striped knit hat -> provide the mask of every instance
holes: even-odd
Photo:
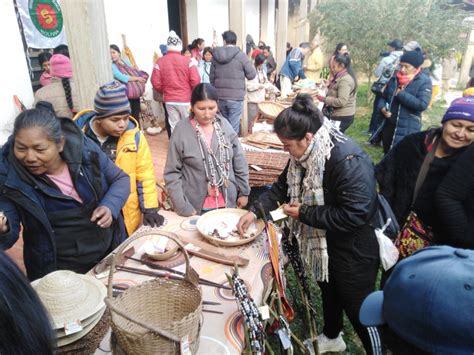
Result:
[[[96,118],[103,118],[122,113],[131,113],[130,106],[126,92],[126,87],[118,81],[113,81],[100,87],[96,94],[94,101],[95,110],[96,114]]]

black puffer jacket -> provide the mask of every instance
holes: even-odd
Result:
[[[331,152],[331,158],[326,162],[323,182],[325,206],[309,206],[300,210],[300,221],[310,226],[326,230],[329,253],[331,246],[346,242],[355,238],[362,230],[366,231],[376,211],[377,201],[376,182],[372,163],[367,155],[352,140],[348,139],[343,142],[334,141],[335,145]],[[258,199],[266,211],[270,211],[278,207],[277,202],[284,203],[289,202],[287,179],[288,165],[269,191]],[[250,208],[257,216],[261,216],[257,202]]]
[[[256,74],[256,70],[245,54],[236,46],[226,46],[222,47],[218,47],[213,50],[213,56],[210,73],[210,82],[217,90],[219,100],[226,100],[241,101],[244,99],[246,92],[246,88],[245,79],[251,80],[255,78]]]

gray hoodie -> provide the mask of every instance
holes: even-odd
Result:
[[[220,100],[242,101],[244,99],[246,92],[245,79],[252,80],[256,75],[256,70],[245,54],[236,46],[229,45],[222,47],[218,47],[214,49],[212,63],[210,73],[210,82],[217,90],[218,96]]]

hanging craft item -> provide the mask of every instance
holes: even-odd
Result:
[[[278,294],[280,299],[282,303],[283,311],[285,318],[290,321],[294,319],[294,311],[291,305],[286,297],[285,290],[285,286],[284,279],[282,276],[283,271],[280,262],[280,251],[278,239],[277,227],[272,223],[270,223],[266,217],[266,215],[262,205],[260,205],[261,210],[264,217],[265,225],[265,229],[267,233],[269,249],[270,259],[272,266],[277,287]]]
[[[312,352],[317,353],[318,349],[317,338],[316,313],[315,309],[312,306],[313,302],[310,289],[308,278],[299,249],[298,243],[296,236],[292,235],[291,241],[289,234],[284,234],[282,241],[282,245],[297,277],[300,294],[302,300],[302,304],[304,308],[304,317],[302,317],[305,324],[305,327],[309,334],[309,338],[304,341],[305,346],[310,353]]]
[[[242,352],[246,353],[250,353],[258,355],[264,354],[265,346],[265,333],[261,315],[252,297],[249,295],[248,290],[243,280],[239,276],[237,267],[235,267],[232,276],[226,274],[227,277],[232,288],[232,292],[236,299],[238,308],[243,317],[246,343],[246,349]]]

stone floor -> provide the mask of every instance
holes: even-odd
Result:
[[[166,160],[167,151],[168,147],[168,139],[166,131],[154,136],[145,135],[149,144],[153,160],[157,182],[163,183],[163,173]],[[11,256],[23,271],[25,270],[23,259],[23,241],[21,237],[13,247],[6,251],[7,254]]]

